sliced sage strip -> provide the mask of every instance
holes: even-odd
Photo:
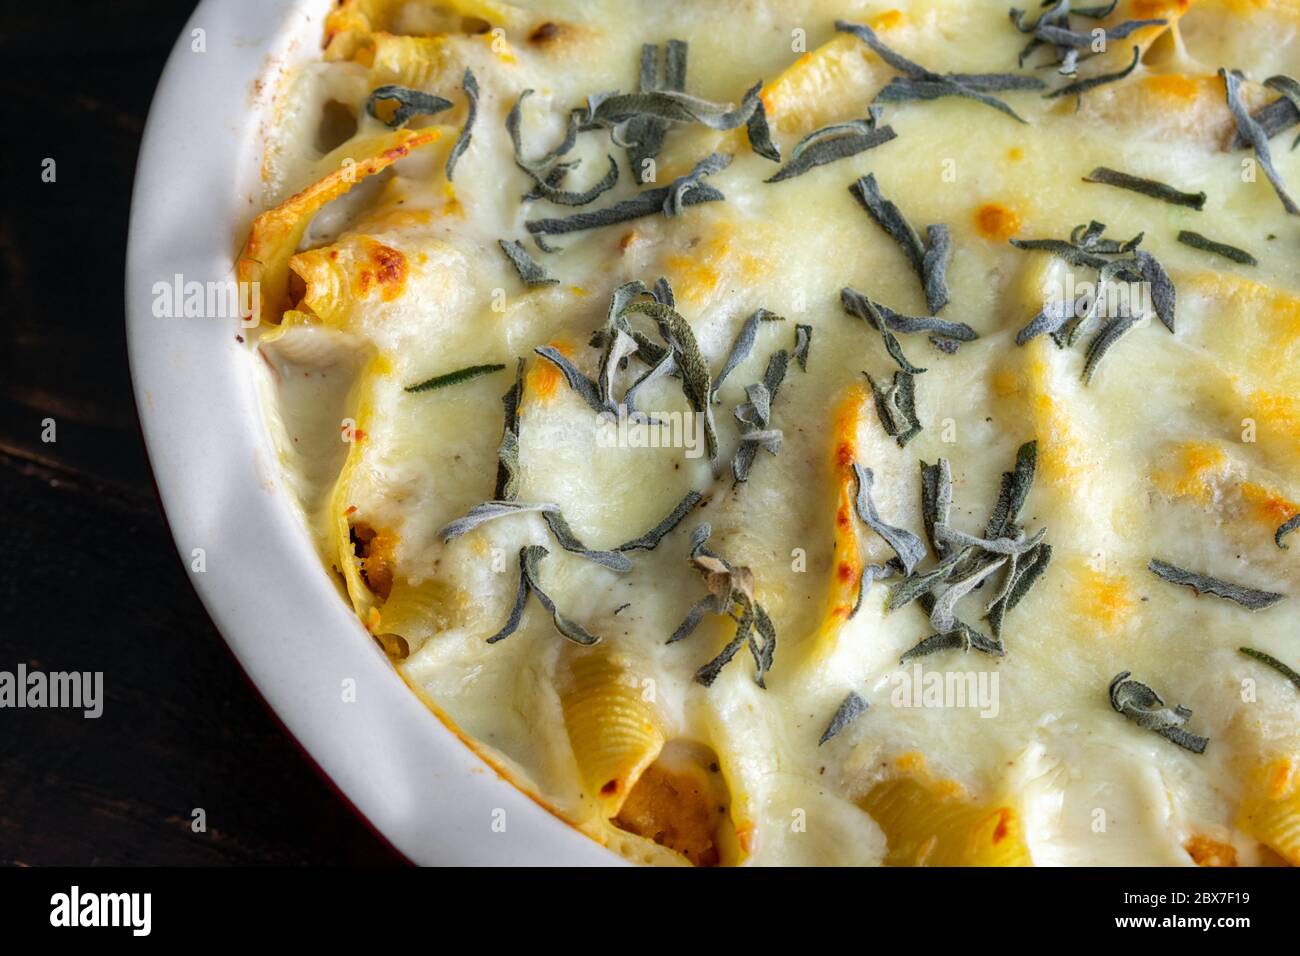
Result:
[[[937,539],[936,529],[949,525],[953,496],[953,488],[951,467],[947,459],[939,458],[933,466],[920,461],[922,492],[922,518],[927,537],[936,555],[942,559],[948,554],[947,545]]]
[[[1239,134],[1254,150],[1259,164],[1263,169],[1288,214],[1300,214],[1300,210],[1287,192],[1284,181],[1272,162],[1267,133],[1251,116],[1240,97],[1241,73],[1220,68],[1217,73],[1224,79],[1227,103],[1232,114]]]
[[[1053,550],[1050,544],[1043,542],[1024,556],[1018,564],[1015,573],[1011,577],[1005,592],[989,609],[988,618],[995,637],[1000,637],[1005,615],[1011,611],[1033,587],[1045,572],[1051,560]]]
[[[709,688],[716,680],[724,666],[733,659],[743,645],[748,645],[755,664],[754,682],[761,688],[765,688],[765,674],[770,668],[774,655],[776,636],[775,629],[763,608],[746,595],[737,595],[737,601],[742,608],[735,636],[724,648],[720,654],[697,671],[694,680],[704,686]],[[755,638],[756,633],[764,639],[761,646]]]
[[[1136,325],[1138,318],[1134,316],[1121,316],[1108,319],[1089,344],[1081,377],[1085,385],[1089,384],[1101,360],[1119,339]]]
[[[539,564],[550,552],[540,545],[529,545],[520,550],[520,581],[515,603],[505,626],[486,642],[492,645],[512,635],[518,628],[528,596],[533,593],[550,614],[555,627],[564,637],[577,644],[588,646],[598,643],[600,638],[590,633],[580,625],[564,616],[539,584]]]
[[[947,650],[959,650],[967,652],[973,649],[997,657],[1005,656],[1005,649],[1000,641],[990,638],[971,627],[959,621],[953,629],[947,632],[934,634],[924,639],[900,657],[900,665],[905,664],[911,660]]]
[[[570,171],[582,163],[576,159],[566,163],[557,163],[542,181],[535,181],[530,190],[521,197],[521,202],[533,202],[551,195],[563,193],[560,187]]]
[[[559,284],[559,280],[549,276],[544,269],[529,255],[520,242],[514,241],[498,240],[498,244],[514,267],[521,280],[528,286],[543,286]]]
[[[593,334],[588,344],[594,348],[607,348],[611,338],[617,330],[630,331],[622,312],[627,304],[640,295],[649,294],[650,290],[640,280],[633,280],[616,287],[611,296],[604,326]]]
[[[1104,19],[1114,12],[1118,4],[1119,0],[1111,0],[1110,3],[1092,7],[1080,8],[1073,8],[1071,2],[1065,2],[1063,5],[1068,9],[1068,13],[1092,19]]]
[[[770,418],[773,393],[766,382],[759,382],[746,387],[746,401],[738,405],[733,415],[740,424],[754,428],[765,426]],[[773,367],[773,362],[769,360],[769,368]]]
[[[888,579],[902,572],[901,562],[895,557],[884,563],[866,565],[859,576],[857,597],[848,617],[854,619],[862,606],[867,592],[875,581]]]
[[[949,302],[949,293],[946,280],[946,272],[951,253],[951,241],[947,226],[942,224],[933,224],[926,227],[926,251],[922,263],[922,282],[927,304],[927,310],[934,316]]]
[[[746,642],[750,640],[754,625],[754,604],[747,599],[742,599],[743,612],[733,638],[716,657],[698,669],[694,677],[695,681],[705,687],[711,687],[727,663],[731,661]]]
[[[902,370],[911,374],[922,374],[926,369],[915,366],[906,358],[897,339],[889,328],[880,307],[864,295],[846,287],[841,290],[840,296],[842,307],[847,314],[860,319],[881,335],[886,351]]]
[[[1192,193],[1181,191],[1173,187],[1155,180],[1139,177],[1103,166],[1094,168],[1082,181],[1086,182],[1107,185],[1139,193],[1168,203],[1201,211],[1208,197],[1205,192]]]
[[[896,409],[909,425],[895,437],[900,448],[905,447],[908,442],[918,434],[922,428],[915,406],[915,380],[913,374],[903,371],[895,372],[893,389],[887,390],[885,400],[891,409]]]
[[[470,145],[477,114],[479,89],[475,76],[468,67],[463,75],[462,87],[467,99],[467,115],[465,123],[450,151],[445,166],[445,174],[449,182],[453,180],[454,167]]]
[[[900,370],[895,372],[892,386],[881,387],[867,372],[863,373],[871,386],[878,415],[885,432],[895,439],[900,448],[904,447],[923,430],[915,409],[915,379],[911,373]]]
[[[909,77],[920,78],[935,76],[929,70],[897,53],[883,43],[869,26],[858,24],[843,20],[836,20],[834,25],[837,31],[850,33],[862,41],[890,66]]]
[[[658,155],[663,146],[663,140],[668,130],[668,124],[646,117],[641,117],[629,124],[628,139],[631,144],[628,148],[628,165],[639,186],[650,180],[645,175],[651,167],[646,161]],[[637,91],[649,92],[667,84],[660,82],[660,53],[658,43],[641,43],[641,64],[637,74]],[[685,68],[685,56],[680,64]],[[575,111],[576,116],[581,116],[581,111]],[[670,40],[674,44],[680,40]]]
[[[1177,238],[1179,242],[1190,247],[1224,257],[1240,264],[1252,266],[1258,266],[1258,260],[1251,254],[1237,247],[1210,239],[1199,233],[1187,230],[1181,230],[1178,234]]]
[[[1290,104],[1293,110],[1300,110],[1300,82],[1289,76],[1280,74],[1271,76],[1264,81],[1265,86],[1281,94],[1281,99],[1277,102],[1285,102]],[[1291,149],[1295,150],[1300,144],[1300,134],[1292,142]],[[1260,114],[1256,113],[1256,118],[1262,127],[1266,125],[1260,120]],[[1271,137],[1272,131],[1265,127],[1266,134]]]
[[[520,568],[520,573],[515,600],[513,604],[506,623],[499,631],[487,639],[487,644],[494,644],[511,636],[516,632],[520,624],[530,590],[529,577],[529,563],[528,548],[532,545],[521,549],[519,558]]]
[[[1183,569],[1153,557],[1147,568],[1161,578],[1173,584],[1189,587],[1197,594],[1211,594],[1234,602],[1250,610],[1263,610],[1283,600],[1285,595],[1273,592],[1254,589],[1213,578]]]
[[[1037,336],[1044,334],[1056,334],[1072,317],[1071,313],[1076,311],[1076,303],[1069,300],[1061,300],[1046,303],[1028,324],[1019,330],[1015,340],[1017,345],[1022,346]]]
[[[574,148],[579,129],[578,118],[571,113],[564,138],[554,149],[538,158],[529,160],[523,153],[521,128],[523,103],[534,91],[527,88],[519,95],[506,119],[506,129],[512,141],[516,165],[533,179],[534,187],[524,199],[528,200],[542,198],[563,205],[575,206],[586,205],[615,185],[618,178],[618,166],[612,155],[608,157],[610,168],[601,180],[589,189],[581,192],[574,192],[558,188],[569,172],[579,164],[580,160],[563,161],[562,157]]]
[[[764,448],[771,454],[779,454],[783,441],[782,432],[768,428],[772,404],[787,372],[789,355],[785,350],[779,350],[770,357],[762,382],[748,387],[746,391],[748,401],[737,408],[734,414],[743,427],[740,435],[741,444],[733,458],[733,475],[737,483],[747,481],[759,447]]]
[[[1149,283],[1152,305],[1157,316],[1170,332],[1175,331],[1176,290],[1168,274],[1154,257],[1142,250],[1138,250],[1135,255],[1139,265],[1142,281]]]
[[[1174,288],[1158,262],[1147,253],[1139,251],[1131,258],[1116,259],[1108,262],[1100,269],[1094,293],[1082,295],[1074,301],[1072,309],[1068,303],[1056,306],[1057,311],[1074,314],[1058,326],[1054,321],[1050,333],[1059,347],[1071,347],[1096,318],[1111,320],[1110,324],[1092,344],[1101,350],[1089,357],[1084,372],[1085,383],[1089,380],[1096,363],[1117,337],[1128,329],[1139,317],[1130,315],[1127,300],[1121,300],[1114,316],[1107,312],[1106,289],[1117,281],[1129,282],[1148,281],[1153,308],[1172,329],[1175,295]],[[1021,330],[1026,336],[1033,329]]]
[[[662,89],[681,92],[685,89],[689,45],[682,40],[669,40],[662,53],[662,65],[660,48],[653,44],[643,44],[640,67],[639,91],[644,93]],[[638,116],[630,120],[624,133],[628,143],[628,161],[638,183],[645,183],[644,174],[648,168],[647,161],[656,158],[661,150],[669,126],[668,122],[648,116]]]
[[[635,122],[647,118],[667,123],[691,124],[697,123],[718,131],[731,130],[747,123],[759,104],[760,83],[746,92],[739,106],[715,103],[675,90],[662,89],[634,93],[605,95],[590,98],[586,113],[582,118],[585,126],[607,128],[616,144],[627,147],[633,145],[628,136],[636,132]]]
[[[946,270],[951,251],[950,237],[947,227],[941,224],[927,226],[925,242],[906,219],[896,205],[883,197],[873,173],[869,174],[850,185],[850,192],[871,217],[902,249],[920,280],[927,302],[927,309],[933,314],[941,310],[950,299],[946,283]]]
[[[985,537],[990,539],[1015,538],[1019,533],[1019,518],[1036,476],[1037,454],[1037,440],[1031,440],[1018,447],[1013,471],[1003,473],[998,498],[986,524]]]
[[[1006,655],[1005,647],[1000,639],[990,637],[959,620],[958,627],[965,635],[971,649],[993,656],[1002,657]]]
[[[986,525],[985,537],[990,538],[1010,537],[1016,533],[1019,517],[1036,476],[1037,454],[1037,443],[1035,439],[1022,444],[1017,450],[1016,461],[1012,472],[1004,473],[998,501]]]
[[[639,416],[636,405],[636,396],[641,388],[659,379],[677,373],[678,369],[675,354],[670,350],[665,348],[657,362],[653,365],[625,391],[621,401],[622,405],[627,408],[630,415]]]
[[[366,101],[366,111],[373,118],[380,119],[377,109],[379,103],[387,101],[397,102],[398,106],[390,120],[383,121],[387,127],[396,129],[404,125],[416,115],[435,115],[453,107],[454,103],[441,97],[397,85],[386,85],[375,89]]]
[[[978,338],[978,334],[966,323],[953,322],[932,316],[910,316],[901,314],[879,303],[874,303],[887,328],[892,331],[904,334],[931,333],[957,343],[973,341]]]
[[[867,701],[855,691],[850,691],[841,703],[818,741],[819,747],[834,737],[865,712],[869,706]]]
[[[1068,241],[1055,239],[1031,239],[1025,240],[1013,238],[1008,241],[1016,248],[1027,251],[1043,251],[1059,258],[1076,267],[1086,267],[1100,270],[1107,264],[1107,260]]]
[[[964,556],[965,552],[957,552],[944,557],[937,565],[932,568],[917,572],[913,575],[891,586],[884,610],[891,612],[907,605],[947,580]]]
[[[761,688],[766,689],[765,676],[772,668],[777,640],[777,634],[775,626],[763,606],[755,601],[755,623],[754,630],[762,639],[761,647],[751,634],[748,643],[755,665],[755,683]]]
[[[706,176],[711,175],[728,167],[733,159],[729,154],[714,153],[699,162],[691,172],[674,180],[670,185],[664,203],[663,212],[666,217],[673,218],[681,214],[685,197],[693,191],[704,188],[702,180]]]
[[[1136,67],[1140,58],[1140,47],[1134,46],[1132,59],[1128,66],[1118,72],[1107,74],[1102,74],[1075,82],[1045,94],[1043,98],[1055,98],[1071,95],[1075,95],[1081,98],[1084,93],[1104,85],[1121,80],[1129,76]]]
[[[939,540],[950,547],[975,548],[990,555],[1017,556],[1022,555],[1037,547],[1046,533],[1046,529],[1042,528],[1031,537],[1021,536],[1017,538],[1006,537],[990,540],[979,538],[946,526],[940,525],[935,529]]]
[[[707,687],[714,682],[724,666],[732,660],[743,644],[748,644],[755,663],[754,680],[759,687],[765,687],[764,677],[773,663],[777,637],[775,627],[764,609],[753,598],[754,586],[752,572],[747,568],[733,566],[705,546],[712,529],[706,522],[693,531],[689,560],[704,577],[711,594],[694,605],[684,621],[669,639],[669,643],[675,643],[692,632],[706,613],[725,615],[738,621],[736,635],[718,656],[696,671],[695,680]]]
[[[902,564],[904,574],[910,576],[918,563],[925,558],[926,548],[922,541],[913,533],[905,529],[889,525],[881,519],[872,497],[874,478],[873,471],[854,462],[852,466],[857,483],[857,493],[855,499],[855,509],[860,520],[883,539],[897,555]]]
[[[502,398],[504,417],[503,435],[498,451],[498,469],[494,497],[497,501],[514,501],[518,495],[521,473],[519,435],[520,415],[524,386],[524,376],[525,360],[521,357],[517,362],[515,382]]]
[[[406,387],[405,391],[409,393],[418,393],[437,390],[450,386],[460,384],[487,375],[496,373],[505,369],[505,364],[485,364],[465,368],[449,373],[431,378],[415,385]]]
[[[692,606],[686,617],[669,638],[667,644],[675,643],[689,636],[698,626],[706,614],[721,614],[726,613],[725,608],[720,606],[721,602],[717,597],[711,595],[702,599]]]
[[[799,323],[796,327],[796,338],[793,356],[802,371],[807,372],[807,363],[812,341],[813,330],[812,326]]]
[[[1001,475],[999,493],[994,507],[986,524],[984,536],[989,539],[1013,536],[1016,525],[1016,519],[1010,515],[1012,505],[1013,491],[1016,478],[1014,472],[1005,472]]]
[[[674,202],[679,206],[692,206],[704,203],[724,200],[725,196],[715,188],[699,181],[693,171],[668,186],[651,189],[599,210],[579,213],[563,218],[545,218],[526,221],[525,226],[534,237],[568,234],[622,223],[665,212],[666,204]],[[679,189],[679,185],[690,188]]]
[[[958,74],[953,73],[944,75],[948,79],[970,88],[984,92],[1025,91],[1036,91],[1044,89],[1046,85],[1041,79],[1029,75],[1010,73]]]
[[[521,129],[523,103],[535,91],[530,88],[521,92],[506,117],[505,126],[511,139],[516,164],[536,181],[548,180],[553,173],[560,173],[561,177],[580,164],[579,158],[564,162],[563,157],[573,150],[576,144],[580,126],[578,117],[575,112],[570,112],[564,135],[555,147],[535,159],[524,157]]]
[[[598,386],[588,378],[566,357],[551,345],[534,349],[536,353],[554,364],[561,372],[570,388],[584,400],[592,410],[598,414],[607,413],[616,413],[617,410],[601,398]]]
[[[746,387],[746,401],[737,406],[734,412],[734,417],[742,426],[746,426],[750,429],[762,428],[770,418],[771,400],[771,395],[766,385],[762,383],[756,383]]]
[[[993,608],[1005,600],[1009,593],[1011,587],[1018,576],[1022,557],[1018,554],[1011,554],[1002,575],[1002,582],[991,600],[986,604],[985,613],[986,619]]]
[[[870,27],[838,19],[835,24],[837,31],[851,33],[867,45],[889,65],[905,75],[891,80],[877,96],[876,102],[903,102],[911,100],[931,100],[942,97],[953,96],[971,99],[989,106],[1021,122],[1025,122],[1008,104],[984,92],[993,91],[1041,88],[1041,84],[1034,86],[1034,79],[1008,74],[943,75],[935,73],[895,52],[881,41]]]
[[[711,403],[712,385],[709,367],[701,352],[689,322],[671,307],[659,302],[639,301],[627,305],[621,314],[640,313],[649,315],[658,324],[661,336],[673,351],[682,377],[683,394],[693,411],[704,416],[705,438],[710,462],[716,467],[718,455],[718,441]]]
[[[1129,240],[1116,240],[1103,237],[1107,226],[1095,219],[1086,224],[1077,225],[1071,232],[1070,242],[1079,248],[1092,252],[1109,255],[1128,253],[1140,246],[1145,234],[1140,232]]]
[[[649,551],[655,549],[665,536],[675,529],[680,523],[696,506],[703,497],[700,492],[691,490],[673,510],[673,511],[654,527],[639,537],[618,546],[617,551],[624,552],[642,550]]]
[[[603,350],[596,380],[600,399],[607,405],[614,405],[615,382],[618,372],[626,366],[627,360],[639,350],[638,345],[625,323],[616,324]]]
[[[621,328],[616,328],[603,352],[598,373],[597,384],[600,399],[607,407],[615,405],[614,392],[616,375],[628,358],[637,352],[638,347],[634,338]]]
[[[873,172],[855,181],[850,187],[850,192],[869,215],[902,249],[918,276],[923,276],[926,248],[920,236],[893,202],[884,198]]]
[[[437,534],[444,542],[449,542],[468,533],[489,522],[504,517],[524,513],[559,513],[559,505],[551,503],[526,503],[514,501],[488,501],[475,506],[463,517],[456,520],[443,527]]]
[[[1289,76],[1280,74],[1271,76],[1264,81],[1265,86],[1281,94],[1282,100],[1290,103],[1293,108],[1300,109],[1300,82]],[[1291,149],[1293,150],[1300,145],[1300,135],[1292,142]],[[1265,131],[1269,136],[1273,134],[1266,129]]]
[[[1075,31],[1062,27],[1040,22],[1034,29],[1034,34],[1037,38],[1057,47],[1086,48],[1096,43],[1105,44],[1114,39],[1124,39],[1137,30],[1152,26],[1166,25],[1168,21],[1164,19],[1143,19],[1125,21],[1113,27],[1103,30],[1084,32]]]
[[[1300,674],[1290,667],[1276,658],[1264,652],[1249,647],[1240,647],[1239,650],[1242,654],[1257,660],[1274,669],[1292,683],[1300,691]]]
[[[1070,0],[1058,0],[1054,4],[1050,2],[1043,4],[1051,8],[1040,15],[1037,21],[1031,24],[1025,23],[1026,11],[1012,7],[1009,12],[1012,23],[1021,33],[1034,34],[1019,54],[1018,63],[1023,68],[1026,61],[1038,47],[1044,45],[1044,41],[1035,34],[1043,26],[1055,26],[1068,28],[1071,9]],[[1077,58],[1077,51],[1058,48],[1056,52],[1058,63],[1065,62],[1072,66]]]
[[[753,113],[747,121],[747,135],[752,151],[756,154],[771,161],[780,163],[782,157],[779,149],[773,141],[765,107],[760,93],[757,105]]]
[[[1285,544],[1283,539],[1300,528],[1300,514],[1297,514],[1284,522],[1276,531],[1274,537],[1275,542],[1278,548],[1285,550],[1289,550],[1289,545]]]
[[[693,630],[705,613],[723,614],[737,620],[736,634],[719,655],[695,672],[695,682],[711,687],[724,667],[735,658],[742,645],[747,643],[754,658],[754,683],[765,688],[764,677],[771,668],[776,652],[776,628],[761,605],[754,601],[754,579],[748,567],[734,567],[705,547],[711,527],[702,523],[693,533],[689,560],[706,579],[711,596],[695,605],[668,642],[673,643]]]
[[[1181,705],[1174,708],[1167,707],[1163,699],[1149,686],[1131,678],[1131,672],[1123,671],[1114,678],[1108,688],[1109,699],[1113,709],[1142,728],[1155,732],[1181,747],[1197,754],[1204,753],[1209,738],[1190,733],[1183,726],[1192,715],[1193,711]]]
[[[1253,119],[1270,139],[1300,122],[1300,106],[1284,96],[1258,110],[1253,115]],[[1228,148],[1234,151],[1247,148],[1250,144],[1239,131],[1235,131]]]
[[[587,548],[574,532],[560,511],[556,509],[543,511],[543,517],[557,542],[563,549],[616,572],[624,573],[630,571],[632,566],[628,558],[617,551],[601,551]]]
[[[1019,447],[1014,471],[1003,473],[999,495],[986,525],[984,539],[955,530],[947,523],[952,504],[952,479],[948,463],[941,458],[935,465],[921,464],[922,516],[939,562],[935,567],[913,573],[891,588],[885,609],[890,612],[917,599],[929,617],[935,633],[910,652],[914,656],[950,647],[973,647],[988,653],[1005,653],[999,638],[1003,617],[1039,579],[1052,553],[1044,541],[1046,528],[1027,538],[1017,523],[1033,482],[1036,468],[1036,443],[1031,441]],[[1001,586],[986,608],[994,629],[994,639],[981,635],[956,618],[957,603],[997,572],[1004,571]]]
[[[903,654],[898,661],[900,665],[905,664],[914,659],[931,655],[946,650],[960,650],[964,651],[969,649],[969,639],[963,631],[956,629],[946,633],[934,634],[924,639]]]
[[[1284,101],[1289,101],[1293,108],[1300,109],[1300,82],[1290,76],[1279,74],[1268,77],[1264,82],[1265,86],[1279,93]],[[1293,150],[1300,145],[1300,135],[1292,142],[1291,149]]]
[[[554,172],[561,174],[553,182],[551,177],[536,181],[532,191],[524,198],[531,199],[543,198],[555,204],[575,207],[589,204],[616,185],[619,178],[619,167],[614,157],[607,155],[608,166],[605,175],[597,182],[587,189],[579,192],[557,188],[556,183],[562,180],[567,173],[558,169]]]
[[[652,290],[652,294],[657,302],[670,308],[676,308],[675,297],[670,283],[666,277],[660,277],[656,281]],[[711,157],[703,161],[702,165],[709,162]]]
[[[897,137],[891,126],[876,127],[873,119],[867,119],[835,124],[817,130],[809,134],[794,147],[789,162],[764,182],[777,183],[800,176],[815,168],[855,155],[884,144]]]
[[[1026,120],[1004,101],[958,82],[948,77],[936,75],[931,78],[894,77],[878,93],[872,103],[899,103],[934,100],[946,97],[956,97],[970,99],[991,107],[1020,123],[1027,124]]]
[[[956,624],[955,609],[958,602],[1008,562],[1007,555],[998,558],[974,569],[966,575],[947,582],[948,586],[937,596],[930,614],[930,623],[937,633],[946,633],[952,630]]]
[[[449,542],[489,522],[500,518],[523,513],[541,513],[553,535],[562,548],[615,571],[624,572],[631,570],[631,562],[621,553],[588,549],[576,536],[564,518],[558,505],[551,503],[524,503],[513,501],[489,501],[475,506],[465,516],[450,523],[437,533],[444,542]]]
[[[948,575],[947,580],[952,581],[963,580],[973,573],[987,569],[994,562],[1017,556],[1017,555],[1001,555],[987,552],[978,547],[968,546],[953,552],[960,557]]]

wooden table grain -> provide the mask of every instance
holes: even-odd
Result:
[[[0,101],[4,140],[0,202],[0,496],[8,523],[0,555],[0,670],[103,671],[104,716],[90,721],[76,711],[0,709],[0,864],[224,864],[326,865],[400,862],[400,858],[358,819],[283,732],[231,658],[192,590],[161,515],[138,429],[124,348],[123,277],[127,217],[137,151],[152,94],[168,52],[196,4],[191,0],[45,0],[37,4],[6,3],[0,18],[0,62],[6,63],[7,93]],[[56,160],[56,181],[41,181],[45,160]],[[204,811],[206,831],[191,826],[196,809]],[[47,420],[55,422],[57,441],[48,442]]]

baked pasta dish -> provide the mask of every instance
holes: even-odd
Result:
[[[317,6],[323,49],[284,74],[266,139],[264,211],[251,222],[237,277],[257,290],[251,352],[283,475],[342,594],[411,690],[501,774],[575,828],[629,860],[662,865],[1300,865],[1300,289],[1300,4],[1293,0],[1057,0],[1023,9],[957,0],[535,0],[342,0]]]

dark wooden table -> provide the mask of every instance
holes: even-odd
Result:
[[[5,142],[0,158],[0,496],[8,523],[0,551],[0,670],[103,671],[104,716],[90,721],[73,711],[0,709],[0,864],[335,864],[399,862],[399,858],[354,815],[280,728],[234,663],[187,581],[159,508],[139,432],[125,354],[122,286],[128,211],[139,139],[162,64],[196,3],[191,0],[43,0],[35,4],[0,2],[0,62],[6,63],[6,92],[0,101]],[[42,161],[57,161],[57,182],[42,183]],[[206,812],[207,833],[191,831],[193,809]],[[43,420],[57,422],[57,442],[42,441]]]

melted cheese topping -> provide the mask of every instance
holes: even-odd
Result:
[[[658,158],[661,185],[716,149],[736,154],[729,168],[708,178],[727,199],[551,240],[560,252],[529,251],[559,283],[526,288],[497,244],[526,237],[525,220],[580,211],[521,199],[533,184],[516,166],[503,120],[523,90],[525,153],[536,157],[561,139],[569,111],[595,92],[636,89],[642,42],[688,41],[687,92],[734,104],[755,81],[783,156],[811,129],[860,117],[896,71],[834,20],[869,23],[890,47],[937,72],[1010,72],[1025,41],[1000,9],[949,0],[734,0],[712,3],[533,2],[344,0],[329,18],[325,57],[291,78],[267,162],[268,204],[290,211],[265,223],[244,274],[265,277],[280,301],[257,343],[267,406],[287,479],[343,589],[411,687],[503,773],[584,832],[636,861],[710,863],[1244,864],[1300,857],[1300,695],[1282,676],[1237,653],[1250,645],[1299,668],[1300,552],[1274,546],[1275,527],[1300,511],[1300,235],[1263,175],[1243,175],[1250,152],[1227,150],[1233,128],[1218,67],[1246,69],[1243,97],[1255,109],[1276,98],[1258,83],[1274,72],[1300,73],[1300,8],[1284,2],[1122,2],[1106,24],[1148,16],[1168,19],[1080,62],[1081,77],[1116,71],[1142,50],[1133,74],[1074,99],[1003,92],[1025,125],[967,98],[889,104],[894,141],[777,184],[740,131],[674,126]],[[715,475],[697,447],[640,447],[599,441],[594,413],[535,348],[550,344],[594,380],[601,351],[588,345],[618,284],[666,277],[715,376],[746,316],[763,307],[787,319],[759,324],[754,349],[721,386],[715,408],[724,465],[741,440],[732,413],[778,349],[793,350],[796,323],[813,328],[806,372],[793,362],[770,411],[784,447],[758,453],[748,482]],[[932,627],[917,603],[887,611],[889,581],[870,583],[852,615],[864,569],[894,554],[854,513],[854,461],[874,471],[874,501],[885,521],[923,533],[918,463],[947,459],[954,479],[953,527],[979,536],[1018,446],[1038,441],[1038,475],[1020,518],[1029,531],[1046,528],[1054,560],[1004,624],[1005,658],[951,650],[899,664]],[[1084,348],[1014,340],[1068,268],[1007,239],[1058,237],[1095,218],[1119,239],[1139,233],[1177,286],[1177,333],[1145,316],[1083,384]],[[945,355],[919,335],[899,336],[914,363],[920,434],[903,449],[885,431],[862,372],[887,385],[896,369],[876,332],[841,309],[839,291],[850,286],[903,314],[926,315],[923,290],[906,257],[847,191],[868,172],[914,227],[946,223],[953,242],[944,319],[968,323],[980,337]],[[555,503],[588,548],[612,548],[655,526],[693,488],[704,501],[656,550],[631,552],[632,571],[619,574],[559,548],[539,513],[508,516],[447,543],[438,530],[494,494],[504,394],[522,357],[519,501]],[[686,640],[666,640],[708,588],[688,559],[690,531],[707,520],[710,550],[747,569],[780,638],[763,688],[744,649],[709,688],[693,678],[735,634],[736,622],[710,614]],[[1211,742],[1197,755],[1125,719],[1109,705],[1107,685],[1122,670],[1195,712],[1187,727]],[[380,153],[388,133],[362,107],[372,88],[406,83],[457,104]],[[515,604],[521,546],[547,546],[539,583],[563,614],[603,640],[590,652],[568,643],[534,596],[513,636],[489,646]],[[1152,557],[1287,596],[1257,613],[1159,580],[1145,568]],[[624,151],[599,130],[580,135],[567,188],[584,189],[617,157],[620,183],[587,211],[638,192]],[[1203,212],[1081,179],[1100,165],[1208,194]],[[470,67],[481,90],[471,144],[448,183],[444,164],[466,114],[460,80]],[[687,411],[681,379],[663,376],[638,393],[641,410],[665,415]],[[1175,241],[1185,228],[1252,251],[1260,265],[1244,268]],[[507,370],[432,392],[406,387],[467,366],[496,363]],[[850,690],[871,706],[824,745],[817,740]],[[980,629],[997,577],[959,603],[957,616]],[[1278,172],[1300,192],[1300,155],[1285,148],[1290,132],[1272,142]],[[354,178],[304,192],[350,157],[373,157]],[[356,120],[356,139],[337,144],[340,104]],[[636,358],[620,378],[624,388],[647,367]]]

